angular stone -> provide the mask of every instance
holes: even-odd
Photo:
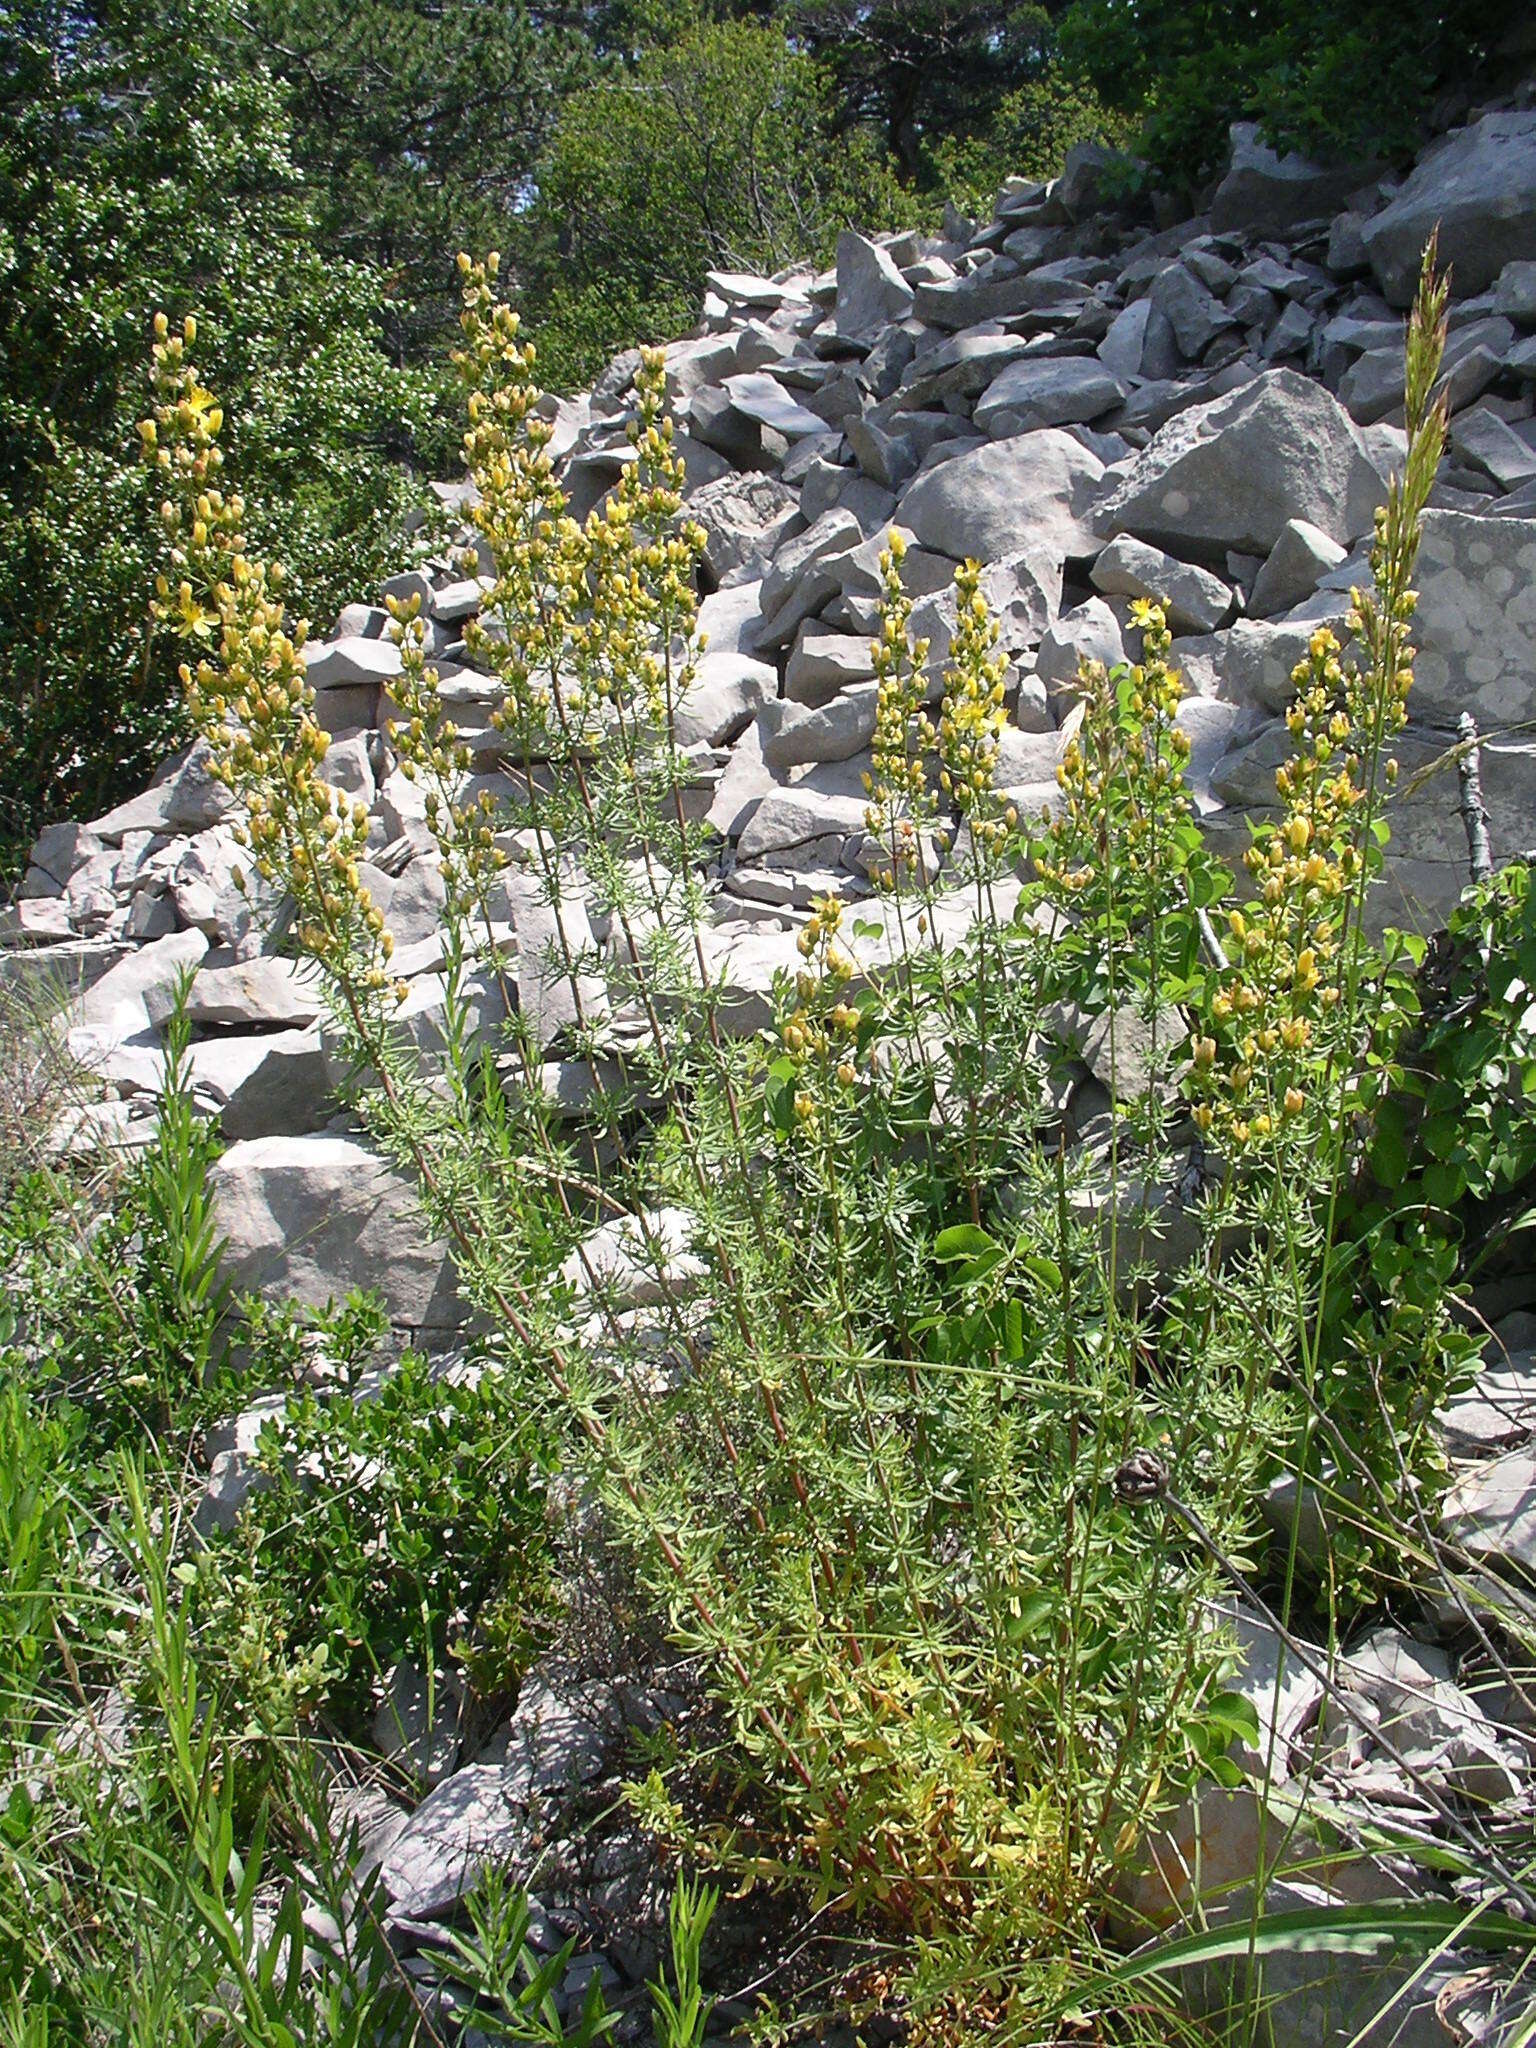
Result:
[[[693,493],[687,503],[687,515],[698,522],[705,534],[704,568],[716,583],[754,557],[767,557],[800,517],[799,494],[766,472],[725,476]]]
[[[1346,550],[1319,528],[1300,518],[1287,521],[1253,584],[1248,603],[1249,613],[1265,619],[1285,612],[1312,595],[1322,577],[1346,558]]]
[[[1107,332],[1098,345],[1098,357],[1114,375],[1125,380],[1141,376],[1148,320],[1152,309],[1150,300],[1144,297],[1127,305],[1116,314]]]
[[[985,325],[957,333],[941,344],[918,353],[905,374],[898,398],[903,406],[913,408],[939,403],[948,397],[975,398],[985,390],[1002,368],[1027,353],[1029,343],[1022,337]]]
[[[280,1029],[307,1026],[323,1014],[325,1006],[318,970],[275,956],[262,956],[230,965],[199,970],[193,981],[186,1014],[194,1024],[241,1029]]]
[[[430,1788],[448,1778],[459,1755],[465,1707],[464,1684],[457,1671],[437,1669],[430,1678],[414,1657],[397,1662],[387,1677],[387,1695],[374,1714],[371,1733],[375,1750],[407,1770],[418,1782]]]
[[[1291,518],[1304,518],[1341,543],[1371,530],[1375,508],[1383,494],[1382,482],[1352,421],[1327,391],[1300,373],[1284,369],[1265,372],[1229,394],[1180,412],[1162,429],[1094,512],[1094,523],[1109,537],[1122,532],[1180,551],[1268,553]]]
[[[885,249],[854,232],[845,230],[838,238],[836,253],[837,281],[835,323],[838,335],[851,338],[867,337],[886,324],[902,319],[913,308],[913,291]]]
[[[847,686],[874,676],[870,639],[833,632],[802,631],[785,669],[785,698],[802,705],[817,706],[828,702]]]
[[[359,636],[347,636],[330,642],[310,642],[303,649],[307,681],[317,692],[344,689],[369,689],[397,678],[402,672],[401,651],[392,639],[372,639]]]
[[[512,1797],[515,1787],[507,1770],[498,1764],[470,1764],[433,1788],[380,1860],[380,1875],[395,1919],[434,1920],[451,1911],[487,1867],[524,1871],[531,1851],[532,1834],[523,1805]]]
[[[218,1107],[221,1128],[229,1141],[300,1134],[321,1125],[330,1107],[333,1074],[318,1027],[264,1033],[258,1036],[211,1040],[193,1047],[193,1073],[199,1092],[208,1095]]]
[[[984,561],[1028,547],[1054,551],[1060,557],[1096,555],[1099,546],[1082,520],[1105,466],[1072,435],[1061,429],[1045,428],[961,454],[916,479],[898,503],[898,516],[924,546],[957,559],[970,557]]]
[[[760,802],[739,840],[738,857],[744,862],[786,852],[826,836],[845,837],[863,832],[868,799],[859,777],[864,764],[855,756],[853,762],[815,766],[792,782],[778,782]]]
[[[1124,535],[1111,542],[1095,563],[1090,580],[1103,594],[1152,599],[1166,605],[1168,622],[1174,633],[1212,633],[1229,616],[1235,599],[1229,586],[1210,572],[1182,562],[1145,543]]]
[[[1301,223],[1330,215],[1369,178],[1370,169],[1357,166],[1326,167],[1294,152],[1277,153],[1263,142],[1257,124],[1238,121],[1231,128],[1231,163],[1211,202],[1210,217],[1213,232],[1258,236],[1285,231]]]
[[[1472,711],[1484,732],[1536,716],[1536,520],[1513,518],[1491,520],[1463,512],[1433,510],[1427,513],[1415,581],[1420,594],[1413,634],[1419,649],[1410,712],[1416,718],[1430,718],[1453,726],[1462,709]]]
[[[1485,473],[1503,490],[1510,491],[1536,478],[1536,449],[1497,414],[1482,406],[1460,415],[1451,423],[1450,446],[1462,463]]]
[[[211,1169],[211,1184],[217,1228],[227,1242],[220,1269],[233,1286],[322,1307],[355,1289],[378,1289],[394,1322],[430,1331],[456,1328],[465,1318],[446,1245],[430,1239],[413,1186],[357,1138],[335,1133],[257,1138],[230,1146]]]
[[[1050,427],[1092,421],[1122,403],[1126,391],[1117,378],[1096,358],[1068,356],[1037,360],[1021,359],[1002,371],[978,402],[973,415],[976,426],[987,432],[1005,415],[1013,414],[1025,428]]]
[[[98,1073],[106,1072],[110,1061],[125,1050],[139,1054],[148,1087],[156,1086],[163,1063],[148,1000],[169,990],[183,971],[196,967],[208,950],[206,938],[198,931],[183,931],[149,943],[112,967],[78,997],[71,1009],[67,1040],[71,1056]]]
[[[715,651],[712,644],[698,659],[692,683],[674,713],[674,739],[681,748],[701,742],[715,747],[733,741],[750,721],[759,706],[776,697],[778,680],[774,667],[744,654]]]
[[[1154,280],[1148,297],[1152,316],[1161,315],[1170,325],[1181,356],[1188,360],[1199,360],[1215,336],[1236,326],[1236,318],[1181,262],[1168,265]]]
[[[847,760],[869,746],[875,731],[877,685],[872,681],[845,689],[819,705],[785,699],[763,707],[764,759],[769,767],[778,770],[814,763]]]
[[[1508,262],[1499,275],[1493,297],[1493,308],[1496,313],[1524,326],[1536,325],[1536,259]]]
[[[1395,306],[1411,304],[1426,241],[1438,225],[1440,263],[1451,265],[1457,296],[1473,295],[1493,284],[1507,263],[1536,258],[1536,111],[1495,111],[1444,137],[1425,152],[1399,191],[1363,228],[1364,241],[1383,294]]]
[[[722,386],[731,403],[740,414],[760,427],[766,427],[792,441],[807,435],[819,435],[825,430],[825,421],[792,399],[778,380],[764,372],[745,372],[728,377]]]
[[[1096,596],[1061,616],[1043,636],[1035,657],[1036,671],[1045,687],[1048,701],[1060,711],[1062,703],[1076,697],[1079,660],[1098,660],[1110,669],[1127,658],[1121,625],[1108,604]]]
[[[838,509],[827,512],[806,530],[781,545],[763,580],[759,601],[764,618],[771,621],[800,583],[819,563],[858,546],[864,537],[860,523],[851,511]],[[839,587],[835,577],[823,578],[828,596]]]

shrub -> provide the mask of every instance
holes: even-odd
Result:
[[[168,481],[170,574],[218,625],[222,656],[189,649],[189,699],[225,779],[243,802],[256,872],[286,884],[371,1090],[360,1105],[380,1144],[416,1173],[428,1219],[453,1244],[465,1293],[494,1324],[508,1369],[545,1388],[566,1420],[569,1453],[678,1643],[700,1659],[731,1732],[743,1807],[715,1851],[911,1938],[898,1992],[918,2027],[1040,2025],[1074,1994],[1153,1823],[1203,1782],[1239,1783],[1229,1741],[1257,1733],[1251,1709],[1222,1690],[1233,1652],[1210,1603],[1254,1548],[1263,1479],[1311,1470],[1353,1397],[1330,1306],[1344,1253],[1338,1214],[1410,1011],[1364,923],[1411,670],[1412,563],[1445,432],[1433,389],[1446,302],[1428,264],[1407,352],[1408,462],[1377,521],[1373,590],[1354,593],[1358,667],[1321,628],[1296,674],[1295,748],[1239,889],[1204,846],[1185,786],[1170,635],[1158,605],[1138,605],[1144,658],[1111,673],[1087,664],[1055,816],[1022,820],[995,783],[1005,670],[974,563],[957,576],[957,627],[934,720],[894,536],[886,555],[868,831],[885,849],[877,914],[818,902],[776,984],[772,1032],[738,1036],[710,937],[706,838],[685,801],[692,768],[671,735],[694,674],[698,533],[685,514],[659,355],[642,360],[633,466],[583,525],[566,516],[517,316],[493,298],[494,267],[463,260],[467,453],[496,577],[471,652],[500,678],[509,800],[465,790],[471,761],[442,709],[415,604],[396,609],[405,670],[393,746],[421,788],[447,880],[451,1014],[445,1058],[424,1066],[395,1029],[389,934],[356,875],[362,820],[317,775],[325,744],[263,570],[246,556],[207,422],[184,425],[189,342],[164,331],[155,351],[155,457]],[[467,997],[507,973],[490,941],[519,846],[551,937],[504,991],[506,1028],[477,1038]],[[1425,1387],[1380,1375],[1379,1470],[1413,1491]],[[558,1054],[590,1083],[585,1128],[562,1122],[544,1076]],[[1109,1097],[1089,1116],[1076,1050],[1088,1046]],[[890,1972],[849,1982],[844,1997],[881,2004]],[[1458,1354],[1436,1340],[1415,1356],[1454,1373]],[[590,910],[612,931],[604,953],[588,937]]]

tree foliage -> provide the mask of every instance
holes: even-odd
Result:
[[[1411,149],[1438,98],[1477,83],[1525,11],[1522,0],[1138,0],[1134,8],[1115,0],[1074,0],[1061,22],[1062,52],[1110,106],[1143,121],[1140,149],[1161,172],[1195,179],[1220,166],[1231,120],[1255,118],[1276,145],[1338,156],[1396,153]]]
[[[0,836],[14,845],[49,813],[93,813],[143,782],[179,729],[172,673],[149,658],[142,597],[155,545],[133,452],[137,381],[150,308],[163,304],[200,317],[206,359],[229,391],[243,393],[241,432],[230,443],[230,475],[263,506],[257,531],[289,568],[295,605],[321,617],[366,586],[398,547],[411,489],[402,461],[430,412],[428,383],[390,368],[377,343],[384,282],[365,265],[326,259],[293,153],[281,98],[267,72],[238,56],[226,0],[111,0],[75,8],[21,3],[0,8],[0,332],[6,364],[0,384]]]

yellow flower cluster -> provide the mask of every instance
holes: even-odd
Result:
[[[999,738],[1007,722],[1004,681],[1008,657],[997,648],[1001,630],[980,588],[981,565],[968,559],[956,573],[957,621],[945,674],[945,690],[938,733],[939,782],[968,822],[978,860],[997,852],[1014,821],[995,785]]]
[[[1141,598],[1132,605],[1132,622],[1143,631],[1143,661],[1112,675],[1101,662],[1081,661],[1077,676],[1084,709],[1079,729],[1068,743],[1055,775],[1065,803],[1048,828],[1049,852],[1036,859],[1036,873],[1059,897],[1103,909],[1113,888],[1123,921],[1135,922],[1138,914],[1153,915],[1159,847],[1191,812],[1182,770],[1189,751],[1188,737],[1174,723],[1184,693],[1181,674],[1169,664],[1171,637],[1162,605]],[[1111,858],[1119,872],[1108,873]]]
[[[1320,626],[1311,637],[1307,657],[1292,673],[1298,694],[1287,718],[1294,754],[1275,774],[1283,815],[1243,856],[1256,888],[1256,901],[1228,912],[1230,969],[1211,1000],[1211,1015],[1221,1037],[1196,1041],[1197,1120],[1207,1129],[1219,1118],[1235,1143],[1262,1142],[1305,1107],[1320,1031],[1342,999],[1340,948],[1350,899],[1366,859],[1358,817],[1371,795],[1364,754],[1403,727],[1411,667],[1395,670],[1376,693],[1355,664],[1340,661],[1340,642],[1329,628]],[[1359,594],[1349,623],[1359,624]],[[1396,766],[1388,761],[1384,777],[1393,780]]]
[[[359,875],[369,834],[367,808],[324,782],[322,771],[331,736],[318,724],[302,652],[307,624],[288,624],[280,597],[281,569],[251,559],[244,549],[242,500],[220,488],[222,411],[187,357],[197,335],[192,318],[174,335],[164,314],[157,314],[152,359],[153,414],[139,425],[142,450],[164,495],[159,508],[169,566],[157,579],[153,618],[197,654],[179,669],[194,723],[211,750],[211,771],[244,805],[244,821],[233,827],[238,842],[250,850],[256,875],[289,890],[297,905],[297,937],[306,950],[370,994],[390,990],[391,938]]]
[[[937,802],[929,785],[926,759],[936,740],[935,728],[925,709],[929,640],[912,641],[910,631],[912,604],[903,587],[900,567],[907,551],[905,537],[894,527],[879,558],[882,593],[880,634],[870,646],[877,684],[876,721],[873,739],[873,774],[865,773],[862,783],[872,800],[866,810],[866,829],[888,849],[891,864],[879,879],[887,889],[919,868],[921,831],[934,817]]]
[[[812,913],[796,943],[805,966],[796,973],[794,988],[796,1006],[779,1028],[785,1053],[801,1071],[794,1101],[796,1119],[810,1128],[818,1122],[819,1100],[827,1093],[852,1089],[857,1079],[857,1036],[861,1020],[858,1009],[845,999],[856,966],[840,939],[845,907],[836,895],[816,899]]]
[[[612,747],[632,775],[658,740],[670,745],[673,719],[693,679],[697,653],[695,573],[705,539],[699,526],[681,517],[685,473],[666,406],[665,361],[661,351],[645,350],[636,377],[638,411],[627,432],[634,454],[615,489],[581,524],[571,517],[547,450],[554,428],[541,413],[533,344],[521,341],[518,314],[493,298],[499,259],[493,254],[481,263],[461,255],[463,346],[454,359],[467,390],[470,425],[464,440],[465,463],[480,492],[470,519],[486,540],[496,573],[484,606],[500,630],[476,623],[465,636],[475,658],[496,672],[505,692],[494,723],[521,740],[526,756],[572,757]]]

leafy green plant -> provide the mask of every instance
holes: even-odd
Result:
[[[659,1976],[650,1987],[657,2048],[701,2048],[713,2006],[701,1989],[700,1964],[703,1941],[720,1900],[717,1890],[680,1876],[669,1905],[668,1924],[670,1945],[671,1985]]]
[[[445,1377],[414,1351],[367,1383],[365,1374],[378,1324],[352,1306],[350,1334],[332,1319],[318,1331],[327,1358],[329,1385],[294,1389],[281,1413],[264,1424],[258,1455],[265,1478],[231,1540],[311,1642],[327,1647],[328,1694],[334,1706],[361,1715],[376,1684],[397,1660],[413,1656],[430,1672],[454,1656],[489,1698],[510,1691],[544,1639],[554,1601],[544,1490],[553,1467],[552,1439],[519,1390],[491,1361]]]
[[[773,988],[771,1030],[740,1034],[717,954],[675,715],[694,679],[698,533],[686,516],[659,355],[641,358],[633,461],[607,503],[576,522],[550,467],[530,348],[486,265],[461,258],[473,519],[495,571],[471,651],[499,680],[506,803],[474,787],[412,604],[395,607],[403,670],[392,742],[438,840],[447,894],[449,1019],[442,1059],[424,1060],[396,1028],[390,936],[356,871],[362,820],[318,772],[325,748],[275,594],[216,484],[217,427],[183,418],[191,338],[160,334],[150,435],[184,486],[164,521],[184,614],[209,620],[185,667],[191,703],[261,874],[293,893],[300,942],[327,973],[377,1142],[413,1174],[515,1386],[544,1388],[613,1537],[680,1647],[700,1661],[731,1734],[741,1807],[711,1846],[912,1944],[915,1965],[869,1993],[939,2039],[960,2022],[1037,2026],[1067,1983],[1091,1980],[1108,1902],[1141,1866],[1149,1829],[1202,1784],[1233,1785],[1232,1740],[1257,1738],[1253,1709],[1225,1691],[1234,1652],[1209,1604],[1253,1552],[1267,1461],[1307,1474],[1331,1427],[1339,1365],[1327,1309],[1346,1256],[1338,1219],[1399,1034],[1399,1007],[1365,921],[1410,677],[1413,558],[1445,431],[1434,392],[1445,300],[1428,263],[1407,355],[1408,460],[1378,519],[1371,589],[1353,594],[1354,659],[1320,629],[1300,667],[1276,822],[1255,834],[1242,896],[1195,829],[1165,615],[1142,603],[1143,660],[1108,673],[1087,664],[1054,816],[1024,820],[997,781],[1006,669],[975,564],[963,564],[936,718],[894,541],[886,554],[867,831],[884,848],[874,916],[827,896],[805,918]],[[549,937],[510,989],[494,939],[514,843]],[[1384,1382],[1395,1503],[1411,1499],[1415,1417]],[[550,1060],[576,1065],[588,1093],[578,1134],[549,1096]],[[488,1028],[470,998],[501,987],[506,1023]]]
[[[475,2024],[488,2038],[514,2044],[516,2048],[597,2048],[612,2035],[616,2018],[608,2012],[599,1975],[591,1975],[580,2011],[568,2024],[561,2017],[557,1998],[575,1953],[574,1938],[541,1959],[529,1941],[530,1909],[526,1893],[497,1872],[488,1870],[464,1900],[472,1933],[450,1930],[443,1966],[448,1977],[476,1998]]]

